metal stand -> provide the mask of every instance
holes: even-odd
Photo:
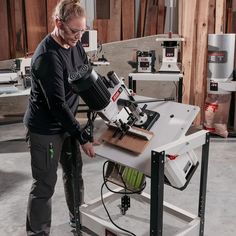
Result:
[[[128,86],[130,90],[131,88],[135,93],[136,91],[136,81],[140,80],[145,81],[167,81],[178,82],[178,88],[177,101],[180,103],[182,103],[182,98],[183,78],[183,74],[177,73],[130,73],[128,77],[129,82]]]
[[[163,205],[164,183],[164,163],[165,153],[168,153],[171,149],[176,147],[172,146],[172,145],[162,151],[152,151],[151,172],[151,189],[150,220],[150,235],[155,236],[162,236],[163,226]],[[207,177],[208,167],[209,147],[210,137],[209,133],[206,133],[205,138],[205,142],[202,147],[201,166],[200,189],[199,194],[198,216],[200,219],[200,223],[199,236],[204,236],[205,208],[206,197]],[[183,139],[183,142],[179,143],[178,146],[185,145]]]
[[[139,197],[144,202],[149,202],[150,206],[150,227],[149,236],[163,236],[163,212],[167,213],[179,220],[183,221],[187,224],[179,230],[175,235],[188,236],[196,235],[203,236],[204,234],[205,211],[206,195],[207,179],[208,165],[210,134],[203,130],[187,136],[182,137],[179,139],[151,151],[151,194],[142,193]],[[201,163],[200,182],[199,195],[198,212],[197,216],[191,213],[179,208],[164,201],[164,175],[166,154],[171,153],[184,153],[201,146],[202,148]],[[100,197],[99,198],[86,205],[81,205],[81,218],[83,226],[89,228],[97,235],[106,235],[107,230],[117,236],[129,235],[114,227],[111,223],[104,220],[94,214],[92,209],[96,209],[101,203]],[[115,200],[117,194],[109,193],[104,196],[110,203]],[[121,187],[119,191],[123,189]]]
[[[150,130],[156,134],[150,141],[149,146],[145,149],[143,153],[137,156],[105,143],[95,147],[96,154],[101,157],[135,169],[145,174],[146,176],[151,178],[151,195],[143,193],[134,197],[136,201],[138,197],[143,202],[150,203],[150,222],[143,222],[146,227],[142,227],[143,232],[136,235],[146,235],[159,236],[163,235],[163,214],[168,212],[168,216],[179,222],[181,221],[181,226],[176,225],[177,229],[175,235],[180,236],[189,236],[198,235],[202,236],[204,231],[204,223],[207,176],[209,145],[209,133],[205,130],[198,131],[185,136],[188,130],[199,111],[198,107],[175,102],[164,102],[148,103],[148,109],[158,112],[160,117]],[[163,201],[164,185],[164,181],[166,170],[169,164],[167,159],[169,155],[173,154],[177,156],[184,155],[199,147],[202,147],[202,157],[201,174],[199,194],[199,208],[197,214],[193,214],[168,203]],[[110,235],[120,236],[130,235],[118,229],[105,218],[101,217],[99,213],[95,215],[95,209],[101,205],[101,198],[94,200],[87,204],[80,206],[81,218],[81,224],[88,228],[96,234],[103,236],[108,231],[114,233]],[[96,135],[100,135],[107,129],[102,120],[95,121]],[[111,203],[117,200],[119,196],[110,193],[102,196]],[[147,100],[138,96],[138,100],[142,99]]]

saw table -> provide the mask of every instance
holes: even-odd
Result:
[[[148,109],[158,112],[160,117],[150,130],[155,134],[142,154],[136,155],[111,145],[104,143],[95,147],[95,151],[98,156],[135,169],[143,173],[151,179],[151,191],[149,200],[150,206],[150,231],[149,235],[155,236],[159,236],[163,234],[163,211],[167,212],[175,217],[177,217],[186,222],[186,226],[176,235],[203,235],[204,231],[204,223],[207,177],[209,148],[209,135],[207,131],[203,130],[187,135],[186,134],[199,111],[199,107],[173,102],[157,102],[148,104]],[[164,181],[165,163],[166,155],[171,153],[180,154],[190,151],[198,147],[202,147],[201,164],[201,171],[199,195],[198,215],[194,215],[169,204],[163,201]],[[90,211],[95,205],[96,207],[102,202],[98,199],[89,204],[81,206],[80,210],[81,216],[81,221],[82,225],[92,230],[97,235],[130,235],[116,228],[110,223],[103,220],[92,213],[90,215]],[[107,128],[103,120],[98,119],[95,122],[94,134],[98,138]],[[139,100],[146,99],[146,97],[135,96],[135,100]],[[143,192],[140,196],[146,199],[148,198]],[[107,234],[107,229],[112,234]],[[105,196],[109,198],[112,194]]]

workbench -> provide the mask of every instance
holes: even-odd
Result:
[[[112,161],[138,170],[150,178],[151,183],[150,204],[150,235],[155,236],[159,236],[163,235],[163,210],[187,222],[185,226],[179,235],[204,235],[204,226],[205,206],[207,179],[209,144],[209,135],[207,131],[201,130],[188,135],[186,134],[199,111],[199,107],[173,102],[157,102],[148,104],[148,109],[153,110],[159,113],[160,117],[151,129],[154,134],[154,136],[142,154],[136,155],[106,143],[103,143],[95,148],[96,155]],[[190,151],[202,146],[202,154],[200,159],[201,163],[201,172],[199,193],[198,214],[194,215],[169,204],[163,201],[165,160],[166,155],[171,153],[180,154]],[[100,202],[98,200],[80,208],[82,225],[89,227],[94,231],[96,230],[96,223],[100,225],[97,235],[106,235],[104,230],[108,229],[116,235],[130,235],[119,230],[116,230],[112,224],[105,223],[100,219],[96,218],[94,214],[88,215],[93,203],[96,207]],[[95,127],[94,131],[97,139],[107,128],[102,119],[95,122]],[[135,96],[135,100],[139,100],[146,99],[146,97]],[[148,198],[143,192],[142,197]]]

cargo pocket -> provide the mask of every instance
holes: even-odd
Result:
[[[30,149],[31,155],[31,164],[34,169],[40,171],[46,171],[50,168],[51,164],[51,161],[49,157],[48,149],[45,147],[38,144],[34,144],[33,146],[32,143]]]

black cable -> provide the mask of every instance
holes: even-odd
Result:
[[[119,229],[130,234],[131,235],[136,236],[135,234],[123,228],[122,228],[115,223],[112,219],[105,205],[103,197],[103,188],[105,185],[105,181],[102,185],[101,190],[101,200],[104,208],[110,221],[111,221],[111,223]]]
[[[112,182],[105,179],[105,167],[108,162],[109,164],[109,161],[105,161],[103,165],[103,181],[104,181],[101,187],[101,200],[104,208],[111,223],[119,229],[130,234],[134,236],[136,236],[135,234],[123,228],[122,228],[115,223],[112,219],[108,211],[104,202],[103,195],[103,187],[106,186],[106,187],[109,191],[113,193],[126,195],[131,194],[139,194],[143,191],[146,186],[146,181],[145,181],[143,186],[141,190],[137,191],[135,191],[127,192],[127,187],[122,175],[119,171],[116,165],[115,168],[117,168],[118,173],[120,176],[125,188],[125,192],[118,192],[113,190],[108,187],[107,182]]]
[[[105,161],[103,165],[103,180],[107,189],[111,192],[113,193],[120,194],[139,194],[145,189],[146,185],[146,180],[144,183],[141,189],[137,191],[133,191],[129,190],[131,192],[127,192],[126,190],[128,189],[121,173],[118,170],[118,174],[119,174],[124,185],[125,190],[125,192],[117,192],[113,190],[108,187],[107,182],[111,182],[112,183],[111,181],[105,179],[105,166],[108,162],[109,164],[109,161]]]

